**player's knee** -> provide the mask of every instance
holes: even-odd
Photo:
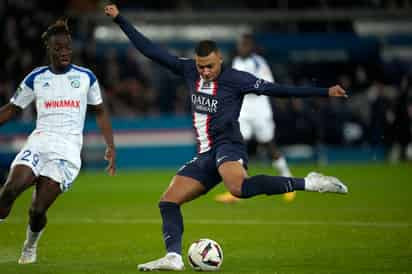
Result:
[[[237,175],[230,176],[226,176],[225,180],[224,178],[224,183],[229,192],[234,196],[240,198],[242,193],[242,186],[244,179],[244,178],[243,174],[235,174]]]
[[[242,191],[241,190],[241,184],[227,184],[228,191],[234,196],[238,198],[241,198]]]
[[[18,188],[14,186],[12,182],[7,182],[5,185],[3,190],[0,195],[0,204],[3,205],[8,205],[14,201],[16,199],[20,192]]]
[[[29,215],[31,219],[36,219],[43,218],[45,216],[46,212],[47,211],[39,207],[31,207],[29,210]]]
[[[179,198],[169,196],[167,195],[163,195],[160,199],[159,204],[163,202],[173,203],[179,205],[183,204],[185,202],[181,199],[177,199]]]

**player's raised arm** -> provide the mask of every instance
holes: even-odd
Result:
[[[154,43],[137,30],[134,27],[127,19],[120,15],[119,11],[116,5],[110,4],[105,7],[105,14],[113,18],[114,22],[116,22],[134,45],[141,53],[150,59],[168,68],[179,75],[183,74],[183,61],[177,57],[171,54],[166,50],[158,45]]]
[[[310,87],[300,87],[288,85],[283,85],[276,83],[267,82],[262,79],[257,78],[252,75],[248,73],[243,73],[242,78],[240,90],[244,93],[254,93],[260,95],[264,95],[276,97],[310,97],[314,96],[325,97],[331,96],[332,97],[343,97],[347,98],[348,96],[345,90],[341,86],[337,85],[328,88]]]

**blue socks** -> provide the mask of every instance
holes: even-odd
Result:
[[[262,194],[272,195],[275,194],[280,194],[297,190],[304,190],[305,186],[305,179],[294,178],[275,176],[258,175],[245,179],[242,185],[242,189],[241,198],[247,198]],[[160,212],[162,217],[163,223],[162,227],[164,240],[167,251],[181,254],[182,246],[182,235],[184,230],[183,219],[180,208],[180,205],[172,202],[167,202],[161,201],[159,204]]]
[[[160,212],[162,217],[163,223],[162,229],[163,231],[163,236],[167,251],[176,253],[181,254],[182,246],[182,235],[184,230],[183,223],[183,218],[180,210],[180,206],[178,204],[171,202],[165,202],[161,201],[159,204]]]
[[[271,195],[284,193],[291,192],[295,190],[305,190],[305,180],[302,178],[295,178],[276,176],[258,175],[251,177],[247,178],[243,181],[242,188],[241,198],[249,198],[261,194]]]

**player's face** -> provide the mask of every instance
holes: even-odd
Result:
[[[211,81],[209,80],[214,80],[220,74],[221,70],[222,62],[222,58],[220,52],[213,52],[208,55],[209,56],[201,57],[196,55],[195,58],[197,68],[198,72],[204,80]]]
[[[70,36],[66,34],[57,34],[50,37],[48,44],[48,50],[50,58],[51,64],[57,69],[63,69],[67,67],[71,63],[72,53],[72,42]]]
[[[244,57],[245,57],[249,56],[252,52],[254,47],[253,42],[250,38],[243,38],[238,42],[237,47],[239,56]]]

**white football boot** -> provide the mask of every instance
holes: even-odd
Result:
[[[305,191],[326,192],[344,194],[348,194],[348,188],[338,179],[334,177],[330,176],[325,176],[321,174],[314,172],[310,172],[305,178]]]
[[[178,271],[183,271],[184,269],[184,264],[182,258],[182,256],[176,253],[168,253],[167,255],[159,259],[155,260],[149,262],[144,264],[140,264],[137,266],[138,270],[143,271],[155,271],[159,270]]]
[[[25,242],[23,247],[21,255],[18,261],[18,264],[30,264],[36,262],[37,256],[37,246],[32,247],[28,247],[27,244],[27,242]]]

